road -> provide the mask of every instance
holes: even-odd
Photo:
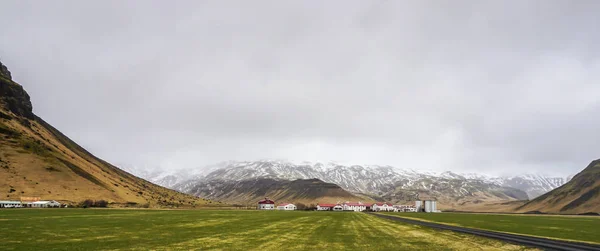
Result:
[[[543,249],[544,250],[571,251],[600,251],[600,245],[586,243],[557,240],[539,237],[526,236],[514,234],[496,232],[492,231],[469,228],[448,225],[411,219],[379,214],[375,213],[369,213],[375,216],[387,219],[411,224],[424,226],[437,229],[446,230],[462,233],[470,234],[495,239],[520,245]]]

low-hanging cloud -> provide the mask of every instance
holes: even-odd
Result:
[[[35,112],[93,152],[111,162],[171,169],[197,167],[226,160],[251,160],[265,158],[317,161],[338,161],[440,170],[502,174],[536,172],[564,175],[577,172],[599,154],[600,102],[599,20],[600,2],[594,1],[409,1],[329,1],[322,3],[307,1],[290,2],[272,1],[58,1],[4,1],[0,10],[0,21],[3,25],[0,41],[0,57],[32,97]]]

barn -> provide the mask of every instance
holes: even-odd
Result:
[[[261,200],[258,202],[258,206],[257,209],[260,210],[274,210],[275,208],[275,203],[274,201],[267,198],[263,199],[265,200]]]

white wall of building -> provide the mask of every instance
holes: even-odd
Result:
[[[291,204],[286,204],[288,205],[281,206],[281,205],[276,208],[279,210],[288,210],[288,211],[292,210],[296,210],[298,208],[295,205]]]
[[[259,210],[273,210],[275,209],[275,205],[273,204],[259,204],[258,207]]]

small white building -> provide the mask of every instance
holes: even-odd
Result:
[[[38,208],[57,208],[61,206],[62,205],[58,202],[53,200],[51,201],[38,201],[30,203],[31,207]]]
[[[394,211],[396,210],[393,206],[392,204],[384,203],[377,202],[379,203],[375,203],[371,206],[371,210],[374,211]]]
[[[416,212],[417,210],[415,206],[413,205],[393,205],[394,208],[397,209],[397,212]],[[396,213],[396,210],[395,211]]]
[[[258,206],[257,209],[260,210],[273,210],[275,209],[275,205],[274,201],[267,198],[265,198],[265,199],[258,202]]]
[[[23,207],[22,203],[19,201],[0,201],[0,208],[18,208]]]
[[[296,210],[297,208],[294,204],[288,203],[283,203],[279,205],[278,204],[277,210]]]
[[[344,209],[342,205],[336,205],[331,209],[334,211],[343,211]]]
[[[342,204],[344,212],[345,211],[352,211],[359,212],[366,211],[368,206],[369,205],[364,204],[361,202],[354,203],[352,202],[347,202]]]
[[[330,211],[334,209],[332,208],[336,206],[336,204],[329,204],[321,203],[317,203],[317,211]]]

